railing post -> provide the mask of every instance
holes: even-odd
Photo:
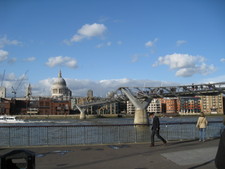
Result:
[[[133,127],[135,130],[135,143],[137,143],[137,129],[134,125]]]
[[[66,135],[66,145],[68,145],[68,140],[67,129],[68,127],[66,125],[66,133],[65,131]]]
[[[119,125],[117,126],[118,132],[118,143],[120,144],[121,143],[120,140],[120,126]]]
[[[86,127],[84,125],[84,139],[83,144],[85,145],[86,144],[85,139],[86,141]]]
[[[167,136],[166,140],[168,141],[169,137],[168,139],[168,128],[167,123],[165,127],[166,129],[166,138]]]
[[[103,144],[103,126],[101,126],[101,144]]]
[[[9,127],[9,131],[8,134],[9,138],[7,139],[9,139],[8,143],[10,143],[8,145],[10,148],[11,144],[11,127]]]
[[[181,123],[179,123],[180,129],[180,136],[179,134],[180,138],[180,141],[182,141],[182,132],[183,134],[182,129]]]
[[[30,146],[30,130],[29,129],[31,128],[27,127],[27,130],[28,134],[27,132],[28,138],[27,137],[28,141],[27,139],[28,142],[28,146]]]
[[[48,134],[49,130],[48,129],[49,127],[47,125],[47,145],[49,145],[49,141]]]

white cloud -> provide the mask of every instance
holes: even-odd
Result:
[[[214,77],[205,79],[198,83],[213,83],[224,82],[225,81],[224,78],[225,80],[225,75],[221,75],[221,76]]]
[[[175,54],[168,55],[161,57],[158,58],[158,63],[160,64],[164,64],[168,65],[171,69],[184,68],[189,67],[193,67],[197,61],[201,61],[200,62],[204,61],[204,57],[200,56],[194,56],[186,54],[181,54],[173,53]]]
[[[36,59],[36,57],[27,57],[29,58],[25,58],[24,60],[30,62],[37,60]]]
[[[99,48],[108,47],[112,45],[112,41],[111,43],[110,41],[105,43],[101,43],[97,45],[96,44],[96,48]]]
[[[76,35],[78,34],[74,35],[71,39],[71,42],[76,42],[80,41],[85,38],[84,36],[80,35]]]
[[[201,74],[206,75],[207,75],[215,71],[216,70],[215,66],[211,64],[212,65],[207,65],[204,63],[202,63],[198,68],[198,70]]]
[[[177,40],[176,43],[177,48],[178,47],[188,42],[184,40]]]
[[[179,69],[176,73],[176,77],[177,76],[189,77],[196,73],[197,70],[194,68],[183,68]]]
[[[107,46],[111,46],[112,44],[112,42],[107,42],[106,44]]]
[[[6,60],[7,60],[8,56],[8,52],[4,50],[0,50],[0,62],[2,62]]]
[[[17,60],[17,58],[13,57],[14,58],[10,58],[8,61],[9,64],[12,64],[16,62]]]
[[[48,62],[46,62],[46,65],[50,67],[54,67],[58,65],[64,66],[72,68],[76,68],[77,66],[77,61],[73,58],[65,56],[66,57],[60,56],[55,56],[57,57],[52,57],[48,59]]]
[[[140,59],[141,58],[150,56],[147,54],[133,54],[131,57],[131,62],[134,63],[138,62]]]
[[[225,58],[221,58],[220,61],[221,62],[225,62]]]
[[[105,97],[108,93],[112,91],[116,91],[119,87],[145,87],[149,86],[150,87],[165,86],[178,85],[176,84],[178,83],[147,80],[143,80],[127,79],[128,78],[120,79],[113,79],[96,81],[81,79],[68,79],[65,77],[63,77],[67,83],[67,87],[72,91],[72,95],[75,96],[86,96],[88,90],[93,90],[94,94],[94,96],[98,96]],[[32,84],[31,83],[32,91],[32,95],[35,96],[51,96],[51,87],[55,79],[56,78],[47,78],[49,79],[44,79],[39,81],[39,82]],[[17,87],[18,83],[19,82],[15,79],[20,79],[24,76],[18,77],[13,73],[9,74],[7,74],[3,86],[7,87],[7,97],[12,97],[11,89],[12,85],[15,89]],[[20,97],[24,97],[25,95],[25,90],[28,85],[28,83],[25,79],[18,90],[17,96]],[[2,75],[0,73],[0,79]]]
[[[145,43],[145,46],[148,47],[153,47],[158,40],[158,38],[156,38],[152,41],[149,41]]]
[[[151,41],[147,41],[149,42],[146,42],[145,46],[148,47],[152,47],[154,43]]]
[[[17,76],[13,73],[7,73],[9,74],[5,74],[4,79],[3,78],[3,74],[0,74],[0,78],[2,79],[3,79],[2,85],[4,87],[6,87],[7,97],[11,97],[13,96],[12,91],[12,86],[16,92],[16,96],[23,97],[25,96],[25,87],[27,83],[27,79],[28,79],[26,75],[26,73],[19,76]]]
[[[101,44],[96,45],[96,48],[103,48],[104,47],[104,43],[99,43]]]
[[[106,96],[108,92],[115,91],[120,87],[142,87],[146,86],[153,87],[160,86],[163,84],[168,86],[169,85],[175,85],[175,83],[170,82],[166,82],[147,80],[141,80],[129,79],[125,78],[123,79],[113,79],[96,81],[84,80],[69,80],[67,84],[73,92],[73,95],[76,96],[86,96],[87,91],[90,89],[94,91],[94,95],[96,96],[100,96],[104,97]]]
[[[7,45],[21,45],[22,43],[17,40],[10,40],[6,37],[8,36],[2,36],[4,37],[0,38],[0,48],[2,48]]]
[[[132,58],[131,61],[132,63],[136,63],[136,62],[140,59],[138,58],[142,56],[139,54],[135,54],[130,57]]]
[[[34,84],[31,84],[32,90],[32,95],[35,96],[51,96],[51,87],[54,81],[54,78],[50,78],[42,80],[41,79],[38,83]]]
[[[78,42],[84,39],[88,39],[94,37],[98,37],[103,35],[107,29],[105,25],[104,24],[100,24],[94,23],[92,24],[87,24],[83,25],[71,39],[70,42]]]
[[[215,69],[214,65],[207,65],[204,63],[206,59],[204,57],[200,56],[194,56],[187,54],[180,54],[174,53],[174,54],[163,56],[158,58],[158,61],[152,66],[158,66],[164,64],[164,65],[168,65],[171,68],[169,69],[177,70],[176,75],[177,76],[185,77],[189,77],[193,75],[198,73],[199,74],[206,75],[215,71],[216,67]]]
[[[117,41],[118,46],[119,45],[122,45],[124,43],[121,41]]]

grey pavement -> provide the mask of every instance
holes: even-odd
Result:
[[[36,169],[166,169],[216,169],[214,164],[214,160],[217,149],[219,143],[219,139],[212,139],[214,140],[209,140],[203,143],[195,140],[189,141],[176,141],[170,142],[165,146],[160,142],[156,142],[156,147],[150,147],[148,143],[138,144],[126,144],[104,145],[66,146],[44,147],[34,147],[0,148],[0,155],[2,155],[13,150],[18,149],[26,149],[32,151],[36,153]]]

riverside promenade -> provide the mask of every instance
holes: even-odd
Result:
[[[219,139],[212,139],[205,142],[200,142],[196,140],[182,141],[171,141],[166,145],[164,145],[160,142],[156,142],[155,147],[150,147],[148,143],[136,144],[126,144],[104,145],[66,146],[37,147],[27,147],[5,148],[0,148],[0,155],[2,155],[13,150],[18,149],[24,149],[29,150],[35,152],[36,156],[36,169],[166,169],[216,169],[214,162],[214,160],[217,150],[219,142]]]

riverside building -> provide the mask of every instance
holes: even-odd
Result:
[[[135,108],[130,101],[124,102],[123,101],[119,102],[106,102],[106,98],[94,97],[92,90],[87,90],[87,97],[76,97],[72,96],[72,91],[68,88],[65,80],[62,76],[62,72],[60,70],[51,87],[51,95],[47,97],[32,96],[32,88],[30,84],[28,86],[25,92],[25,96],[20,98],[16,97],[10,98],[6,98],[6,88],[0,86],[0,114],[19,115],[33,114],[42,115],[61,115],[78,114],[80,113],[75,105],[88,105],[86,108],[86,113],[92,115],[118,114],[126,112],[128,114],[133,115],[135,112]],[[187,115],[197,114],[202,111],[206,114],[224,114],[224,98],[223,94],[212,96],[185,97],[171,98],[163,98],[153,99],[147,108],[147,112],[151,112],[173,114],[173,113],[178,114],[178,113],[182,114]]]
[[[224,113],[224,106],[225,102],[224,99],[223,94],[218,94],[220,95],[210,96],[203,96],[189,97],[169,98],[163,98],[153,99],[152,101],[147,108],[147,111],[150,112],[162,113],[171,114],[176,113],[174,114],[189,115],[196,115],[200,113],[200,112],[204,112],[206,115],[215,114],[223,115]],[[127,114],[134,114],[135,112],[135,108],[131,102],[127,100]]]
[[[201,103],[202,111],[206,114],[224,114],[224,99],[223,94],[218,94],[220,95],[210,96],[200,96],[201,98]]]

